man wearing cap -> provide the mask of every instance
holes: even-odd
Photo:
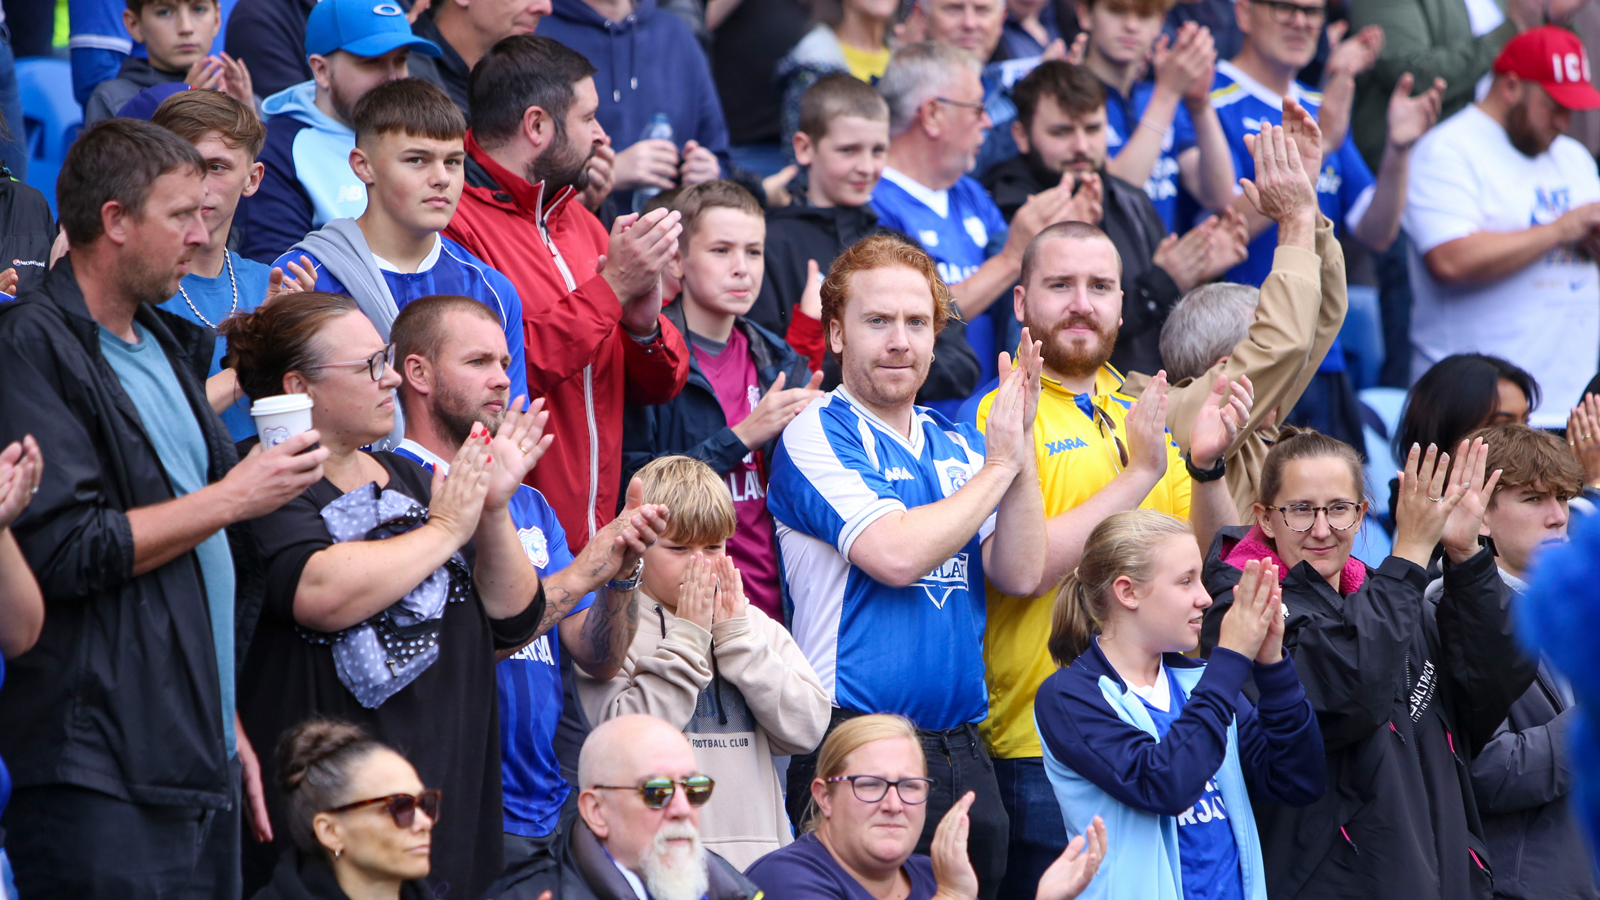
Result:
[[[261,108],[268,121],[267,139],[259,158],[266,168],[259,191],[240,205],[239,222],[244,233],[240,255],[269,264],[308,233],[333,219],[358,217],[366,208],[366,187],[347,163],[356,142],[350,115],[357,101],[374,86],[408,76],[407,60],[413,51],[435,58],[442,52],[433,42],[414,36],[401,6],[391,0],[324,0],[313,9],[306,24],[305,50],[313,78],[265,98]]]
[[[1589,60],[1576,34],[1547,25],[1526,32],[1509,41],[1493,65],[1494,79],[1487,95],[1439,125],[1416,146],[1403,224],[1411,239],[1410,270],[1415,299],[1411,330],[1413,379],[1449,354],[1476,352],[1502,357],[1532,372],[1552,402],[1532,414],[1533,427],[1560,428],[1600,362],[1600,182],[1594,160],[1580,143],[1564,135],[1572,110],[1600,109],[1600,93],[1592,86]]]

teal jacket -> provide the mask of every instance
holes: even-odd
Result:
[[[1177,818],[1202,797],[1206,780],[1215,778],[1238,848],[1244,895],[1248,900],[1267,899],[1264,863],[1250,800],[1250,785],[1285,803],[1304,806],[1324,792],[1325,768],[1320,731],[1290,659],[1265,667],[1225,649],[1214,650],[1209,663],[1167,653],[1162,660],[1188,699],[1163,741],[1140,696],[1129,690],[1095,643],[1082,656],[1047,679],[1036,696],[1035,719],[1043,747],[1045,766],[1070,835],[1083,832],[1097,814],[1104,820],[1109,841],[1106,860],[1079,900],[1183,900]],[[1252,676],[1260,693],[1259,709],[1239,693]]]

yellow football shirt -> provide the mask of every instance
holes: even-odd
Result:
[[[875,79],[883,76],[892,53],[887,46],[874,50],[862,50],[849,45],[841,41],[839,45],[849,73],[858,79],[871,84]]]
[[[1034,431],[1045,517],[1053,517],[1079,505],[1114,479],[1123,468],[1107,419],[1126,443],[1126,419],[1135,398],[1121,393],[1123,377],[1107,365],[1097,375],[1094,394],[1072,394],[1050,378],[1044,378]],[[1054,598],[1054,588],[1041,597],[1015,598],[988,586],[984,653],[989,695],[989,713],[981,728],[992,755],[1001,758],[1029,758],[1043,756],[1033,717],[1034,697],[1042,682],[1057,669],[1047,649]],[[1140,506],[1189,519],[1192,486],[1179,449],[1169,440],[1167,473]],[[976,419],[979,430],[986,430],[987,417],[996,393],[992,391],[981,400]],[[1107,415],[1093,413],[1091,406]]]

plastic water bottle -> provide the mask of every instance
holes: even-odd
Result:
[[[673,129],[667,114],[659,111],[653,116],[640,136],[640,140],[661,140],[672,141],[674,137]],[[635,190],[633,196],[632,211],[637,214],[649,200],[660,193],[662,189],[646,186]]]

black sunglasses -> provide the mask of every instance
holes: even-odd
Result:
[[[655,778],[638,785],[615,786],[595,785],[595,790],[615,790],[636,791],[648,808],[657,810],[666,808],[680,785],[684,790],[686,799],[692,806],[701,807],[710,799],[715,783],[713,779],[705,775],[693,775],[680,781],[664,778]]]
[[[430,789],[417,795],[405,794],[396,794],[359,801],[327,810],[328,813],[341,813],[372,805],[384,804],[387,812],[399,829],[408,829],[412,826],[418,809],[425,813],[433,822],[437,823],[442,793],[441,789]]]

